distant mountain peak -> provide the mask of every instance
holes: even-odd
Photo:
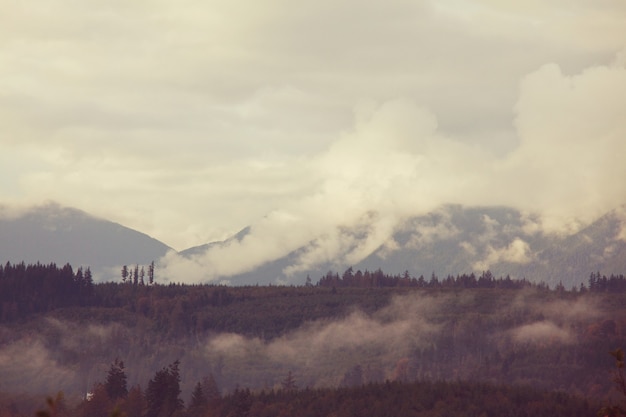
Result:
[[[330,270],[341,271],[352,266],[354,270],[383,270],[388,273],[399,274],[408,271],[415,276],[429,276],[433,271],[440,276],[454,275],[489,270],[496,276],[509,276],[553,284],[560,282],[567,286],[578,285],[587,280],[590,272],[599,270],[609,274],[626,272],[626,235],[626,210],[620,208],[609,213],[574,234],[564,235],[544,232],[538,217],[507,206],[490,206],[468,207],[450,204],[426,214],[409,218],[402,223],[386,241],[356,262],[347,264],[351,251],[369,236],[369,226],[360,225],[354,228],[340,227],[341,231],[353,245],[344,245],[343,252],[324,262],[311,264],[311,251],[319,250],[325,239],[315,239],[278,259],[271,260],[250,271],[223,278],[234,284],[277,283],[303,283],[306,276],[320,277]],[[225,241],[199,246],[182,252],[183,256],[201,256],[206,251],[241,239],[255,230],[247,228]]]
[[[62,206],[54,202],[48,202],[44,204],[27,208],[20,211],[8,210],[12,214],[0,217],[0,262],[55,263],[59,264],[70,263],[73,267],[90,266],[96,280],[108,280],[117,278],[118,267],[122,265],[148,264],[164,256],[172,248],[145,234],[131,229],[116,223],[93,216],[79,209]]]

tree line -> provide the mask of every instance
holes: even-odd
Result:
[[[479,276],[473,273],[465,274],[449,275],[444,278],[439,278],[434,271],[428,280],[422,275],[416,278],[406,271],[402,274],[386,274],[380,269],[373,271],[356,271],[350,266],[342,275],[337,272],[330,271],[319,279],[316,285],[323,287],[387,288],[402,287],[441,289],[448,288],[454,289],[479,288],[495,288],[512,289],[535,288],[541,290],[550,290],[549,286],[542,282],[537,283],[529,281],[524,278],[514,279],[509,276],[496,278],[489,270],[482,272]],[[617,275],[612,274],[608,277],[598,271],[590,275],[587,287],[582,282],[579,287],[575,286],[568,290],[576,292],[589,290],[595,292],[626,293],[626,279],[623,274]],[[560,292],[567,290],[560,281],[553,289]],[[310,278],[307,277],[307,283],[311,283]]]
[[[591,273],[588,282],[588,287],[589,291],[596,292],[622,293],[626,292],[626,278],[623,274],[617,275],[612,274],[608,277],[605,275],[602,275],[599,271],[595,273]]]
[[[393,275],[384,273],[380,268],[372,272],[368,270],[363,271],[359,270],[355,272],[351,266],[341,275],[336,272],[330,271],[319,279],[316,285],[324,287],[346,287],[369,288],[398,287],[429,288],[433,289],[450,288],[503,288],[518,289],[535,287],[544,289],[548,289],[547,285],[542,283],[533,283],[524,279],[514,279],[509,276],[496,278],[490,271],[483,271],[481,275],[477,276],[473,273],[454,276],[450,275],[441,279],[433,272],[428,280],[422,275],[416,278],[406,271],[402,274]]]
[[[363,287],[344,285],[342,276],[331,285],[225,287],[217,285],[136,285],[128,281],[91,284],[91,295],[79,299],[69,295],[64,302],[37,324],[41,316],[5,327],[16,333],[3,332],[1,343],[8,343],[23,336],[30,340],[35,334],[49,350],[53,362],[69,369],[79,369],[90,377],[64,386],[65,392],[77,395],[91,389],[92,375],[106,369],[108,358],[118,356],[130,365],[132,385],[123,396],[98,386],[84,406],[110,410],[116,404],[128,414],[144,416],[148,401],[149,376],[154,374],[154,382],[176,380],[173,358],[181,358],[177,367],[186,401],[172,403],[179,413],[188,412],[192,404],[189,394],[201,401],[207,395],[202,378],[212,372],[223,393],[218,413],[236,413],[230,404],[232,397],[254,402],[264,387],[268,396],[279,385],[301,392],[318,388],[328,381],[342,389],[381,384],[388,378],[396,383],[469,380],[511,384],[526,383],[542,389],[560,389],[599,399],[610,389],[606,376],[606,351],[624,345],[626,333],[625,295],[596,290],[570,291],[531,286],[532,291],[509,290],[507,278],[493,278],[487,271],[482,275],[429,280],[440,284],[430,287],[409,286]],[[378,351],[360,350],[321,358],[314,368],[291,364],[282,368],[271,362],[255,362],[229,358],[228,354],[196,350],[214,335],[224,332],[240,334],[260,346],[300,328],[316,330],[335,320],[341,322],[356,309],[368,319],[379,321],[376,315],[396,297],[416,294],[416,303],[440,300],[441,307],[427,313],[427,320],[442,329],[429,337],[428,341],[386,361],[378,361]],[[63,333],[46,321],[48,317],[72,327],[74,322],[109,327],[113,336],[93,344],[87,336],[74,344],[63,343]],[[568,344],[546,339],[531,343],[513,339],[510,332],[527,324],[547,324],[551,322],[572,336]],[[40,268],[10,265],[2,268],[0,295],[6,302],[5,289],[30,280],[24,270],[36,271]],[[571,320],[546,317],[533,307],[558,300],[564,314],[571,305],[578,316]],[[55,267],[51,269],[62,271],[76,289],[88,273]],[[31,283],[22,288],[26,299],[38,292],[50,296]],[[154,373],[158,364],[170,362],[158,379]],[[3,373],[4,389],[10,388],[11,374]],[[582,310],[583,305],[596,305],[598,309]],[[474,287],[479,282],[497,287]],[[199,380],[202,390],[195,390],[194,382]],[[128,411],[132,408],[145,410],[139,414]],[[353,270],[343,276],[359,276]],[[313,414],[305,409],[301,415]],[[152,398],[164,398],[163,393]]]
[[[148,383],[145,392],[137,385],[127,390],[123,364],[117,360],[111,366],[105,382],[97,384],[87,398],[75,407],[66,405],[62,396],[58,396],[56,401],[49,400],[50,408],[67,417],[107,417],[120,414],[129,417],[261,417],[290,416],[377,417],[382,416],[413,417],[437,417],[451,415],[462,417],[487,416],[580,417],[593,415],[600,405],[577,396],[559,392],[542,391],[526,386],[495,385],[482,382],[440,381],[386,381],[350,387],[303,389],[285,385],[278,389],[252,391],[248,388],[237,388],[223,396],[210,376],[197,383],[187,406],[180,396],[180,382],[179,363],[175,362],[161,369]],[[285,378],[293,383],[292,374]]]
[[[121,278],[123,283],[127,282],[132,284],[136,286],[139,285],[146,285],[145,279],[147,274],[147,285],[153,285],[155,282],[155,264],[153,260],[148,266],[147,273],[144,266],[135,265],[134,269],[124,265],[121,270]]]
[[[34,313],[40,313],[63,307],[90,305],[94,291],[94,286],[92,274],[89,266],[84,270],[80,266],[75,272],[69,263],[61,267],[53,263],[45,264],[36,263],[27,265],[23,262],[15,264],[8,262],[4,266],[0,264],[0,322],[13,320]]]

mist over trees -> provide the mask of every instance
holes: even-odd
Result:
[[[384,393],[387,380],[400,391],[418,382],[430,384],[463,382],[468,392],[485,383],[487,392],[502,384],[515,387],[531,386],[540,392],[556,390],[584,397],[591,401],[610,399],[616,394],[608,376],[612,364],[606,352],[626,343],[626,294],[622,291],[624,277],[593,272],[586,285],[570,289],[540,285],[490,274],[418,277],[348,269],[342,273],[329,272],[316,282],[310,279],[301,286],[263,286],[229,287],[212,285],[142,284],[140,278],[117,283],[86,284],[87,270],[75,271],[69,266],[9,264],[0,268],[0,288],[3,315],[0,324],[0,406],[28,409],[33,397],[63,391],[69,407],[81,416],[109,412],[115,405],[129,416],[159,415],[156,409],[177,413],[211,409],[216,416],[247,410],[252,415],[278,403],[296,411],[295,398],[326,398],[341,409],[343,389],[356,398],[370,385]],[[428,402],[416,407],[431,411],[437,402]],[[441,402],[454,404],[450,397]]]

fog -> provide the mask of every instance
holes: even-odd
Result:
[[[103,325],[74,323],[70,321],[48,318],[29,325],[32,330],[0,329],[0,371],[3,376],[0,390],[7,392],[54,393],[62,390],[73,399],[92,389],[95,383],[104,381],[110,365],[116,357],[125,362],[129,386],[140,384],[143,388],[156,371],[176,360],[180,360],[183,392],[188,396],[196,382],[212,374],[224,392],[241,385],[253,388],[278,388],[288,372],[294,373],[300,387],[340,386],[354,367],[362,367],[364,382],[398,378],[399,369],[409,366],[414,377],[433,378],[473,378],[483,365],[480,358],[486,355],[503,354],[530,347],[577,346],[579,331],[603,318],[603,309],[594,301],[582,297],[574,301],[558,300],[540,303],[535,293],[520,291],[512,302],[505,300],[496,304],[493,318],[502,323],[490,329],[478,312],[481,308],[477,293],[427,295],[416,293],[394,297],[388,305],[370,314],[355,308],[339,317],[308,322],[273,339],[267,339],[232,333],[204,333],[189,337],[167,338],[142,327],[132,328],[117,322]],[[449,312],[459,309],[470,311],[466,316],[453,315],[455,321],[450,320]],[[460,368],[450,358],[456,357],[465,364]]]
[[[294,273],[324,262],[340,260],[348,264],[356,263],[386,243],[407,218],[428,213],[449,202],[467,205],[500,205],[518,208],[533,218],[533,226],[541,233],[573,233],[606,212],[621,207],[626,190],[623,182],[615,180],[626,176],[626,169],[620,159],[625,152],[626,116],[626,71],[619,57],[611,65],[589,67],[573,75],[565,74],[556,64],[542,66],[521,79],[515,109],[515,128],[519,141],[508,153],[498,154],[475,144],[468,143],[438,129],[437,117],[433,112],[409,99],[400,99],[360,106],[355,111],[354,126],[334,140],[326,150],[303,165],[320,181],[310,194],[293,198],[251,225],[250,233],[241,240],[214,247],[188,261],[173,254],[162,260],[166,277],[181,277],[188,282],[216,280],[247,271],[301,248],[306,248],[287,272]],[[528,262],[531,255],[525,241],[517,240],[508,247],[492,250],[484,262],[476,265],[477,270],[495,261]]]
[[[177,6],[149,2],[80,6],[68,0],[55,0],[34,9],[15,2],[3,4],[0,19],[3,65],[0,69],[0,144],[0,197],[5,204],[30,205],[52,200],[143,231],[178,250],[226,238],[249,224],[254,232],[236,248],[223,248],[196,261],[208,270],[205,279],[218,279],[253,267],[318,238],[328,247],[327,253],[317,250],[303,261],[307,263],[338,255],[357,260],[384,240],[403,217],[422,214],[442,204],[500,204],[540,213],[543,228],[568,231],[624,202],[623,167],[618,158],[624,153],[624,8],[620,2],[578,1],[563,14],[564,2],[518,5],[513,1],[390,1],[382,5],[375,2],[260,1],[253,6],[239,2],[185,2]],[[363,224],[369,212],[377,213],[370,240],[354,248],[337,229]],[[173,270],[196,267],[168,259]]]

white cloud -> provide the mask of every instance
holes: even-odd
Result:
[[[524,325],[510,331],[515,342],[532,343],[530,344],[547,345],[553,343],[564,343],[566,344],[574,342],[574,335],[568,330],[558,326],[552,322],[546,321],[542,321]]]
[[[302,256],[302,265],[291,267],[288,272],[298,272],[316,261],[343,258],[350,263],[356,263],[389,240],[394,230],[409,216],[426,213],[445,203],[514,205],[528,212],[535,212],[526,228],[539,224],[544,231],[573,230],[623,201],[626,190],[624,184],[614,178],[626,177],[626,167],[618,160],[626,151],[622,133],[626,133],[626,105],[626,71],[622,66],[593,67],[573,77],[563,75],[556,66],[543,67],[521,81],[516,123],[521,143],[511,154],[500,157],[455,138],[444,137],[437,129],[437,122],[432,112],[405,99],[390,101],[377,106],[370,103],[357,108],[354,128],[344,133],[322,154],[311,161],[308,169],[317,180],[317,187],[312,195],[294,200],[262,219],[242,242],[212,249],[199,262],[205,264],[210,276],[228,275],[245,271],[307,245],[323,235],[325,249],[320,249],[319,241],[310,247],[313,252]],[[480,270],[500,261],[520,263],[530,262],[531,256],[528,244],[518,237],[505,248],[489,246],[486,258],[474,267]],[[363,227],[365,239],[356,240],[340,232],[345,227]],[[487,226],[495,220],[484,218]]]
[[[174,5],[148,1],[82,3],[71,0],[53,0],[33,6],[9,1],[0,5],[0,146],[0,198],[4,204],[29,204],[51,199],[141,230],[179,249],[225,237],[252,223],[254,232],[242,242],[196,260],[194,276],[230,275],[317,239],[332,249],[316,249],[300,258],[303,266],[339,254],[356,260],[383,242],[406,216],[424,213],[444,203],[512,205],[541,215],[532,220],[543,229],[571,231],[602,212],[624,203],[624,168],[625,98],[624,53],[614,56],[625,47],[624,8],[620,1],[557,3],[477,0],[436,2],[396,0],[387,2],[263,0],[258,2],[185,0]],[[362,225],[369,212],[377,212],[365,243],[359,247],[336,228]]]
[[[557,65],[547,65],[525,77],[520,86],[520,97],[516,106],[516,127],[522,143],[499,167],[500,189],[504,190],[505,184],[515,184],[515,191],[506,194],[506,201],[510,204],[542,213],[542,227],[554,229],[571,229],[581,222],[586,222],[622,204],[626,189],[623,182],[615,180],[626,176],[626,167],[618,162],[626,150],[626,144],[622,139],[626,132],[626,67],[616,64],[591,67],[576,75],[565,76]]]
[[[531,252],[528,243],[519,238],[515,238],[509,245],[499,248],[495,248],[491,245],[487,245],[487,253],[485,259],[475,263],[473,267],[475,270],[482,271],[488,270],[491,265],[501,262],[521,263],[522,264],[530,262],[532,258]]]
[[[616,215],[620,222],[620,230],[617,235],[615,239],[626,241],[626,204],[625,204],[620,207],[618,207],[615,211]]]
[[[321,363],[332,364],[343,355],[358,352],[376,350],[379,361],[389,367],[399,359],[409,354],[411,350],[421,346],[428,346],[440,330],[440,326],[430,321],[430,317],[448,300],[409,296],[395,298],[388,306],[370,316],[358,310],[339,320],[321,320],[309,323],[270,341],[263,341],[258,338],[244,337],[237,334],[221,334],[209,339],[206,346],[205,352],[208,357],[224,357],[238,361],[247,358],[260,358],[281,366],[294,366],[298,368],[316,367]]]
[[[407,244],[408,247],[415,249],[419,249],[437,239],[448,239],[456,236],[459,232],[458,228],[451,223],[449,217],[449,213],[444,210],[440,210],[436,213],[444,218],[443,219],[434,223],[428,221],[418,222],[410,228],[416,230]],[[470,253],[471,251],[471,246],[466,242],[459,244]]]

